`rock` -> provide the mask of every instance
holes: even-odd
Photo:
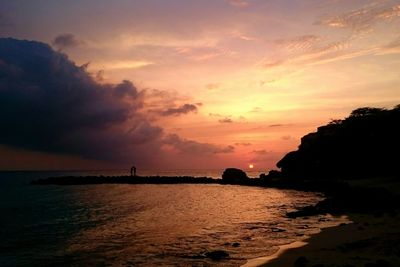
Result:
[[[240,243],[236,242],[232,243],[232,246],[235,247],[239,247],[240,245]]]
[[[375,262],[366,263],[365,266],[366,267],[390,267],[391,265],[388,261],[381,259],[380,259]]]
[[[309,262],[307,258],[303,256],[302,256],[298,258],[297,258],[295,262],[294,261],[294,266],[297,267],[306,267],[307,263]]]
[[[270,230],[272,230],[272,232],[284,232],[287,230],[280,228],[274,227]]]
[[[281,172],[277,170],[270,170],[267,176],[270,179],[277,178],[281,178],[283,177]]]
[[[223,172],[222,177],[223,182],[230,183],[241,183],[246,182],[250,179],[249,178],[246,173],[242,170],[234,168],[228,168]]]
[[[229,256],[229,253],[225,252],[227,251],[220,250],[216,250],[214,251],[207,252],[206,251],[205,256],[213,260],[220,260],[226,258],[230,257]]]

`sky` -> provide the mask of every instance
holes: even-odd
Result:
[[[354,109],[364,106],[390,108],[400,103],[400,1],[388,0],[168,0],[95,0],[68,1],[40,0],[32,1],[0,0],[0,38],[13,38],[0,43],[0,107],[2,126],[0,137],[0,169],[101,169],[126,168],[133,164],[142,169],[208,169],[234,167],[245,169],[252,163],[257,170],[268,172],[288,152],[296,149],[302,136],[335,119],[345,118]]]

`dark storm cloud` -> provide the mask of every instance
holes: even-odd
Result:
[[[57,48],[62,49],[70,47],[74,47],[77,46],[82,43],[82,42],[77,39],[73,34],[67,33],[66,34],[62,34],[55,37],[53,41],[53,43]]]
[[[175,134],[170,134],[164,139],[164,143],[170,145],[174,147],[179,151],[183,153],[188,153],[196,155],[214,154],[223,153],[230,153],[234,152],[234,146],[220,146],[212,144],[207,143],[203,143],[197,142],[192,140],[184,139]]]
[[[170,145],[182,153],[198,156],[206,154],[226,153],[233,152],[234,148],[230,146],[225,147],[181,138],[177,135],[165,135],[163,128],[150,124],[151,117],[146,117],[147,97],[146,91],[139,91],[132,82],[125,80],[115,85],[98,83],[86,70],[86,66],[77,66],[64,54],[53,50],[47,45],[39,42],[18,40],[9,38],[0,38],[0,144],[16,148],[62,154],[76,155],[91,159],[108,160],[120,163],[136,162],[134,164],[159,164],[167,155],[162,153],[161,146]],[[185,104],[176,108],[163,108],[163,104],[169,106],[178,98],[165,93],[170,101],[162,101],[156,105],[162,112],[162,116],[175,116],[197,111],[198,104]]]
[[[101,159],[118,159],[126,157],[140,144],[158,141],[162,134],[162,129],[152,125],[142,116],[137,112],[143,104],[142,95],[130,81],[124,81],[117,85],[105,85],[97,83],[86,71],[85,67],[76,66],[66,55],[52,50],[48,45],[42,43],[30,41],[24,41],[9,38],[0,40],[0,120],[1,124],[0,139],[0,144],[27,149],[58,153],[74,154],[90,158]]]
[[[181,106],[176,108],[169,108],[165,110],[156,112],[158,113],[162,116],[177,116],[191,112],[197,112],[197,106],[193,104],[185,104]]]
[[[0,144],[16,148],[53,153],[75,155],[86,158],[113,161],[120,163],[133,162],[140,165],[157,164],[168,156],[162,152],[161,147],[167,144],[181,152],[197,156],[205,154],[228,153],[235,149],[231,146],[225,147],[181,138],[177,135],[165,135],[163,128],[151,124],[151,117],[147,117],[147,101],[155,95],[148,96],[145,90],[139,91],[132,82],[125,80],[115,85],[98,83],[86,70],[86,66],[76,66],[65,54],[52,50],[50,46],[39,42],[18,40],[10,38],[0,38]],[[161,109],[163,116],[175,116],[197,111],[198,104],[185,104],[177,108]],[[170,106],[180,97],[158,91],[163,97],[155,104],[159,107]]]

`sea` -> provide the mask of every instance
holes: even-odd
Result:
[[[140,185],[120,184],[56,186],[52,185],[30,185],[29,182],[36,179],[58,176],[107,175],[128,175],[128,171],[80,171],[68,172],[62,171],[44,172],[0,172],[0,266],[182,266],[241,266],[250,260],[276,253],[280,245],[297,241],[317,232],[322,228],[337,225],[347,220],[345,217],[336,217],[329,215],[322,215],[290,219],[285,213],[316,203],[325,197],[319,193],[246,186],[207,184]],[[151,171],[142,170],[137,175],[191,176],[220,178],[223,170],[185,170]],[[222,251],[229,253],[229,257],[219,260],[209,259],[207,252]],[[258,177],[259,171],[248,172],[249,177]]]

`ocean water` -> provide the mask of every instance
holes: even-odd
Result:
[[[106,175],[119,175],[127,172],[4,172],[0,174],[0,266],[240,266],[250,259],[273,254],[280,245],[296,241],[307,235],[318,232],[321,227],[333,226],[345,220],[327,215],[304,218],[288,219],[285,213],[307,205],[314,204],[323,199],[322,195],[316,193],[230,185],[181,184],[177,185],[126,185],[30,186],[30,180],[52,176],[101,174]],[[139,172],[138,175],[186,175],[220,177],[221,171],[217,170],[196,171],[192,170]],[[206,251],[223,250],[229,253],[229,258],[218,262],[204,257]],[[259,175],[255,172],[249,176],[257,177]]]

